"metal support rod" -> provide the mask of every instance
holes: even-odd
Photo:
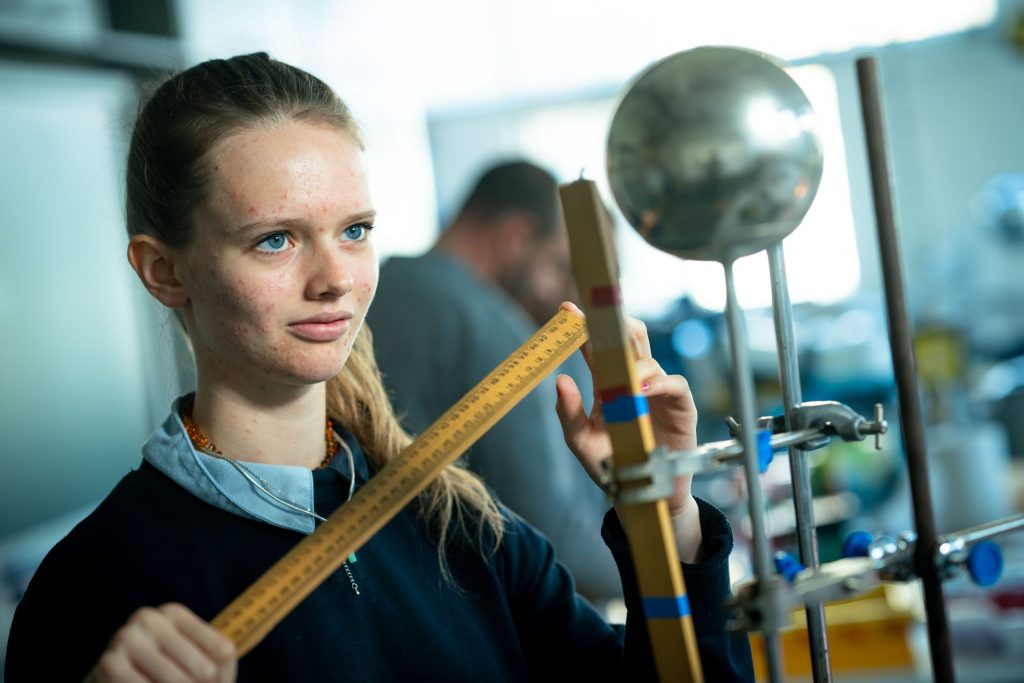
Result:
[[[767,587],[774,572],[766,526],[765,504],[759,478],[758,450],[756,444],[755,394],[748,352],[748,344],[745,321],[736,296],[732,259],[723,263],[727,296],[726,315],[730,338],[734,403],[741,426],[739,438],[744,450],[743,465],[746,477],[755,576],[760,586]],[[773,683],[782,682],[781,642],[775,626],[767,626],[762,634],[769,680]]]
[[[936,683],[952,683],[955,679],[950,635],[941,579],[935,561],[938,542],[929,485],[924,434],[912,343],[912,331],[907,311],[888,165],[877,66],[873,56],[857,59],[857,70],[868,155],[887,311],[889,337],[900,410],[902,440],[906,455],[916,532],[918,537],[914,556],[915,566],[923,586],[933,676]]]
[[[790,296],[787,283],[783,245],[781,240],[767,249],[780,380],[786,431],[792,430],[793,410],[802,400],[798,357]],[[813,495],[806,452],[798,447],[789,447],[789,460],[800,561],[805,567],[816,569],[820,566],[813,512]],[[816,683],[828,683],[832,679],[829,657],[829,647],[826,628],[824,606],[821,602],[807,604],[805,608],[811,659],[813,679]]]
[[[940,544],[946,542],[960,540],[966,545],[970,545],[980,541],[995,538],[1024,528],[1024,513],[979,525],[963,530],[943,535],[939,540]]]

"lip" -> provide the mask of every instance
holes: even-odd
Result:
[[[289,324],[289,329],[298,336],[309,340],[326,342],[338,340],[349,330],[352,314],[348,312],[338,312],[336,313],[323,313]]]

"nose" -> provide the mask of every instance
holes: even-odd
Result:
[[[352,272],[347,261],[347,256],[342,248],[334,243],[329,245],[317,245],[312,254],[312,261],[307,282],[307,295],[310,299],[321,300],[328,300],[341,298],[354,288],[354,280]]]

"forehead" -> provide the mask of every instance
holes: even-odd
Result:
[[[323,124],[292,121],[285,123],[238,132],[219,142],[211,151],[207,160],[210,176],[208,206],[215,211],[233,216],[240,213],[246,216],[333,209],[362,211],[370,208],[369,191],[361,149],[345,131]]]

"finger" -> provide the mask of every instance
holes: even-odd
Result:
[[[572,313],[585,318],[585,314],[583,312],[575,303],[568,301],[563,301],[559,306],[559,310],[565,310]]]
[[[190,680],[213,681],[219,676],[219,665],[193,641],[179,631],[175,630],[173,635],[158,640],[159,649],[162,655],[172,662],[175,666],[189,675]]]
[[[103,654],[90,676],[86,679],[86,683],[106,683],[115,681],[119,683],[147,683],[141,673],[135,669],[124,650],[118,649],[116,650],[109,650]]]
[[[637,360],[634,365],[636,375],[642,382],[649,382],[652,378],[664,376],[667,374],[655,359],[649,357]]]
[[[638,360],[652,357],[649,339],[645,323],[637,319],[626,317],[626,328],[627,341],[634,352],[634,360]],[[594,373],[593,352],[589,340],[580,349],[586,363],[592,374]],[[559,309],[572,312],[582,317],[586,316],[574,302],[564,301],[560,304]]]
[[[116,647],[126,653],[131,663],[148,681],[186,681],[196,679],[206,680],[214,674],[213,664],[196,646],[188,643],[175,627],[168,616],[158,609],[145,607],[133,613],[125,628],[118,633]]]
[[[692,392],[686,379],[680,375],[668,375],[662,374],[658,375],[650,376],[643,380],[642,387],[644,395],[650,398],[658,396],[663,396],[692,399]]]
[[[186,607],[177,603],[169,603],[160,608],[162,612],[168,616],[180,632],[203,651],[207,656],[215,662],[223,664],[236,659],[235,645],[232,641]]]
[[[178,666],[174,661],[151,644],[151,646],[146,648],[133,650],[129,655],[132,666],[141,673],[141,680],[156,683],[190,683],[196,679]],[[199,680],[208,680],[204,678]]]
[[[582,437],[589,424],[589,420],[584,408],[580,392],[574,380],[568,375],[560,374],[556,379],[556,389],[557,393],[556,412],[561,423],[565,440],[568,446],[575,451],[578,450]]]
[[[636,359],[638,360],[652,357],[650,342],[646,326],[642,321],[634,318],[627,318],[627,334]]]
[[[145,680],[163,683],[171,683],[188,682],[190,678],[186,671],[161,649],[165,636],[149,617],[133,617],[133,624],[126,628],[121,640],[120,646],[128,658],[132,667],[139,672]],[[169,630],[174,631],[168,625]]]
[[[579,350],[590,373],[592,380],[591,384],[592,388],[592,406],[596,412],[600,405],[600,393],[595,368],[592,348],[589,341],[582,345]]]
[[[232,656],[231,660],[222,668],[222,674],[219,680],[219,683],[235,683],[237,676],[237,671],[238,661],[237,657]]]
[[[581,317],[585,318],[585,315],[581,309],[574,303],[570,301],[562,301],[559,306],[559,310],[564,310],[575,314]],[[592,359],[589,342],[585,342],[581,347],[580,350],[589,369],[593,372]]]

